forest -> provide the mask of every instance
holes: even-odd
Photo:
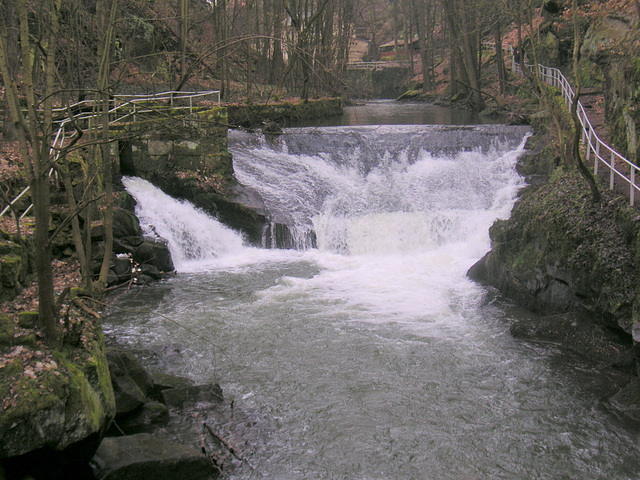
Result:
[[[39,284],[40,321],[54,344],[58,335],[51,269],[50,180],[52,167],[71,189],[73,175],[69,159],[80,144],[83,148],[84,195],[80,198],[69,197],[70,218],[81,266],[92,254],[74,213],[97,201],[101,205],[93,215],[107,227],[112,223],[113,169],[107,128],[96,128],[80,141],[81,134],[62,147],[54,162],[49,153],[58,113],[78,101],[93,99],[105,122],[111,96],[118,94],[144,94],[171,91],[219,90],[223,102],[275,102],[287,98],[304,102],[317,97],[357,97],[348,87],[347,73],[355,64],[380,61],[411,66],[406,88],[440,96],[479,111],[489,103],[503,109],[520,87],[508,78],[507,65],[512,51],[521,52],[525,60],[574,70],[586,86],[604,82],[602,59],[578,64],[580,43],[590,26],[613,15],[638,17],[639,2],[612,0],[607,2],[510,0],[489,1],[449,0],[194,0],[68,0],[11,0],[2,2],[0,24],[0,70],[3,82],[3,140],[16,142],[24,178],[30,187],[34,206],[35,271]],[[96,278],[85,265],[82,276],[84,284],[93,288],[105,285],[112,244],[108,234],[104,259]],[[637,45],[633,31],[620,42],[608,46],[607,59],[624,47],[631,58]],[[620,139],[621,149],[636,154],[635,144],[626,140],[634,123],[635,109],[627,112],[626,132]]]

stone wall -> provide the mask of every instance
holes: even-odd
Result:
[[[196,112],[186,117],[169,115],[159,119],[148,119],[128,124],[115,133],[116,137],[123,138],[114,145],[114,154],[119,157],[121,173],[146,178],[169,171],[192,171],[207,175],[232,175],[231,156],[227,149],[227,127],[228,121],[226,108],[217,107],[212,109]]]

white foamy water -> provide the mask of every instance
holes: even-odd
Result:
[[[243,250],[243,239],[240,235],[203,212],[197,209],[190,202],[177,200],[167,195],[147,181],[140,178],[130,177],[123,177],[125,187],[137,202],[136,213],[139,219],[144,233],[167,241],[173,260],[177,270],[188,270],[190,264],[196,264],[229,255],[237,254]]]

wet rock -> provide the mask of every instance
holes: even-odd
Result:
[[[559,344],[593,361],[632,373],[635,365],[635,357],[632,345],[628,340],[612,331],[597,324],[588,318],[574,313],[541,317],[533,316],[521,319],[509,328],[513,337],[529,340],[551,342]]]
[[[634,378],[627,386],[619,391],[619,392],[609,399],[609,401],[613,407],[629,417],[637,421],[640,421],[640,381],[638,378]]]
[[[162,275],[159,269],[153,265],[144,264],[140,266],[140,274],[143,275],[150,277],[157,280],[162,278]]]
[[[182,388],[194,386],[193,382],[189,379],[164,373],[157,373],[152,376],[154,385],[153,390],[150,396],[158,401],[162,401],[162,391],[173,388]]]
[[[119,254],[132,254],[136,248],[144,242],[144,238],[141,236],[128,236],[130,237],[114,238],[114,253]]]
[[[131,353],[119,350],[109,349],[107,352],[107,359],[116,402],[116,416],[118,417],[127,414],[140,407],[147,401],[147,395],[153,390],[153,384],[150,376],[137,360]]]
[[[142,232],[140,227],[139,220],[133,212],[126,209],[116,208],[114,209],[113,226],[113,234],[115,238],[123,238],[141,236]]]
[[[155,266],[160,272],[170,272],[174,271],[174,267],[169,250],[166,244],[157,241],[145,240],[142,244],[135,248],[133,252],[133,259],[139,264],[147,264]]]
[[[117,284],[121,282],[119,276],[115,273],[113,269],[109,269],[107,273],[107,274],[106,282],[108,286],[118,285]]]
[[[152,277],[147,275],[141,274],[137,274],[135,277],[135,281],[136,285],[147,285],[152,283],[156,280]]]
[[[131,274],[132,267],[130,258],[125,256],[121,257],[115,256],[112,260],[112,270],[119,278],[124,279],[130,278]]]
[[[217,384],[211,384],[209,385],[203,385],[188,387],[171,388],[162,391],[162,397],[164,402],[168,407],[180,409],[189,404],[205,403],[212,404],[221,403],[223,400],[223,395],[221,387]]]
[[[109,433],[111,435],[118,436],[123,433],[127,435],[142,433],[150,433],[162,426],[167,424],[169,417],[169,412],[167,406],[157,401],[149,401],[137,409],[125,416],[117,420],[117,425],[114,425]]]
[[[98,480],[146,480],[154,478],[166,480],[179,480],[186,479],[195,480],[215,478],[216,474],[205,455],[193,447],[159,438],[145,433],[128,436],[105,438],[102,442],[91,462],[92,468]]]

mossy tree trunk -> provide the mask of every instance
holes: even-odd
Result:
[[[573,52],[573,67],[575,87],[575,91],[571,106],[571,115],[573,123],[573,132],[572,155],[579,171],[586,181],[591,191],[592,200],[594,204],[600,204],[602,197],[597,182],[590,170],[583,161],[580,150],[580,138],[582,129],[577,110],[581,88],[581,84],[579,70],[579,59],[581,40],[577,15],[578,15],[578,4],[577,0],[572,0],[572,13],[574,45]]]

